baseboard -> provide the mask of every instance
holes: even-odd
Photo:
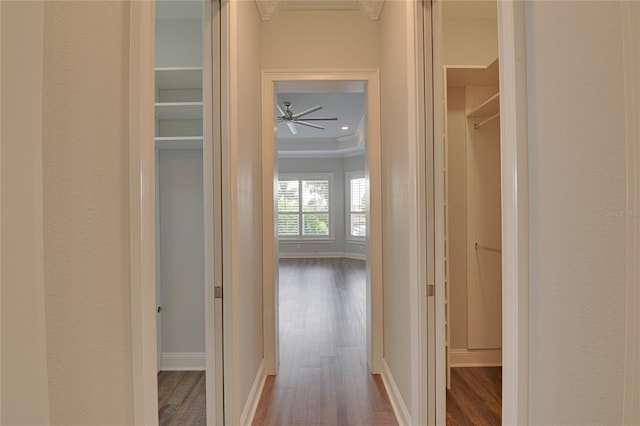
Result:
[[[299,252],[289,252],[283,253],[279,253],[279,258],[288,259],[296,259],[319,258],[346,258],[360,260],[366,260],[366,254],[342,252],[338,253],[334,252],[311,252],[307,253]]]
[[[204,371],[206,363],[206,354],[203,352],[163,352],[161,355],[161,366],[160,370],[165,371]]]
[[[485,367],[502,366],[502,349],[479,349],[475,350],[471,349],[450,349],[449,353],[450,357],[450,367]]]
[[[260,399],[267,375],[264,374],[264,358],[260,365],[249,394],[240,418],[240,424],[250,426],[253,422],[254,418]]]
[[[408,426],[412,424],[411,417],[399,391],[388,365],[385,359],[383,359],[383,366],[382,379],[393,410],[399,425],[400,426]]]

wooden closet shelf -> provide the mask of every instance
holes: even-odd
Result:
[[[201,136],[189,136],[185,137],[155,137],[155,149],[202,149],[203,137]]]
[[[488,99],[473,110],[468,113],[466,117],[473,118],[483,118],[492,116],[499,113],[500,107],[499,97],[499,93],[496,93]]]
[[[202,79],[203,67],[159,67],[155,69],[156,88],[159,90],[176,89],[202,89]]]

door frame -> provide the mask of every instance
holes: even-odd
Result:
[[[382,373],[383,341],[382,294],[382,222],[380,138],[380,92],[379,71],[370,69],[356,70],[314,70],[264,70],[262,74],[262,131],[263,153],[262,157],[263,189],[263,316],[264,359],[265,375],[276,375],[279,366],[278,303],[278,252],[275,219],[277,167],[276,130],[274,126],[275,83],[291,81],[365,81],[367,89],[367,163],[370,191],[369,231],[367,237],[367,362],[372,374]]]
[[[154,144],[155,60],[155,2],[141,0],[130,1],[129,112],[130,241],[130,280],[133,405],[134,425],[158,425],[157,354],[156,323],[155,216],[155,148]]]
[[[158,424],[156,304],[155,153],[155,1],[133,0],[130,2],[129,107],[130,275],[132,370],[134,424],[142,426]],[[214,299],[214,287],[222,283],[222,252],[221,231],[221,128],[220,67],[213,67],[213,57],[222,60],[220,41],[220,0],[202,0],[204,9],[203,48],[204,135],[203,151],[205,213],[205,307],[206,401],[207,417],[211,423],[222,424],[223,409],[222,338],[222,299]],[[205,120],[210,115],[213,120]]]
[[[626,369],[624,387],[623,424],[638,424],[640,420],[640,408],[637,403],[640,393],[640,328],[638,324],[640,317],[638,310],[640,306],[640,267],[637,262],[640,251],[640,226],[639,219],[636,215],[640,208],[640,121],[637,116],[640,112],[640,84],[638,83],[640,75],[640,43],[637,39],[640,35],[640,5],[635,2],[622,2],[623,49],[625,74],[625,83],[627,166],[627,291],[626,346]]]
[[[500,77],[502,215],[502,266],[503,298],[502,307],[503,329],[502,424],[528,425],[529,375],[529,208],[527,100],[526,94],[525,13],[523,1],[498,1],[498,41]],[[444,95],[441,48],[443,39],[442,0],[433,0],[433,37],[434,133],[433,144],[435,163],[435,199],[436,212],[444,210],[444,159],[442,154],[444,129],[442,120]],[[436,381],[436,424],[444,424],[446,416],[446,391],[444,325],[444,219],[442,214],[435,214],[436,238],[436,295],[443,295],[437,299],[436,314],[436,360],[436,367],[430,376]]]

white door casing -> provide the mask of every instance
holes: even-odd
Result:
[[[382,294],[381,269],[382,265],[380,135],[379,74],[377,70],[276,70],[263,72],[262,86],[263,200],[275,200],[275,185],[277,165],[276,138],[274,129],[275,117],[275,83],[283,81],[362,81],[366,82],[367,98],[367,166],[370,189],[370,210],[367,249],[367,362],[372,373],[379,374],[382,370]],[[277,374],[278,362],[277,263],[278,259],[274,204],[266,202],[263,205],[263,270],[264,356],[265,374]]]
[[[155,172],[154,122],[155,78],[155,2],[143,0],[132,0],[130,6],[130,85],[129,89],[130,141],[129,159],[130,163],[131,306],[134,424],[143,426],[158,424],[158,415],[156,310],[156,285]],[[203,145],[205,190],[205,310],[206,326],[205,331],[207,390],[206,400],[208,421],[212,424],[222,424],[223,407],[222,394],[222,299],[214,299],[214,283],[221,283],[221,236],[220,136],[221,132],[220,107],[220,69],[222,62],[220,51],[220,4],[218,0],[203,0],[204,14],[203,72],[205,124]]]
[[[503,409],[502,418],[503,424],[528,425],[529,348],[528,343],[529,317],[528,186],[527,119],[524,2],[518,1],[498,1],[498,42],[500,62],[501,160],[502,204],[502,248],[503,254],[502,269],[503,291],[502,313],[503,319]],[[444,89],[442,71],[442,0],[434,0],[433,5],[433,82],[434,129],[433,148],[435,153],[442,153],[444,131],[443,124]],[[436,423],[443,425],[446,413],[446,374],[444,328],[444,297],[438,297],[436,309],[437,340],[435,344],[436,358],[442,362],[436,363],[435,371],[430,368],[430,387],[435,385],[435,391],[428,399],[435,399]],[[436,214],[434,226],[436,230],[436,296],[444,293],[444,274],[437,271],[444,271],[444,217]],[[434,188],[436,212],[443,210],[444,202],[443,190],[444,186],[442,155],[435,155],[435,171]]]

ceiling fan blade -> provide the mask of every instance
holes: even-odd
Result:
[[[304,120],[307,121],[326,121],[330,120],[331,121],[335,121],[339,119],[336,117],[305,117]]]
[[[303,116],[319,110],[323,108],[322,106],[316,106],[311,108],[310,108],[299,113],[293,115],[292,117],[295,118],[299,118]]]
[[[324,127],[313,123],[310,123],[306,121],[296,120],[295,123],[297,124],[301,124],[306,126],[315,128],[320,129],[325,129]]]
[[[281,118],[283,117],[286,116],[285,112],[279,104],[277,104],[277,108],[279,112],[281,117],[278,118]]]
[[[286,123],[292,133],[292,134],[296,135],[297,133],[297,129],[295,125],[292,121],[286,121]]]

